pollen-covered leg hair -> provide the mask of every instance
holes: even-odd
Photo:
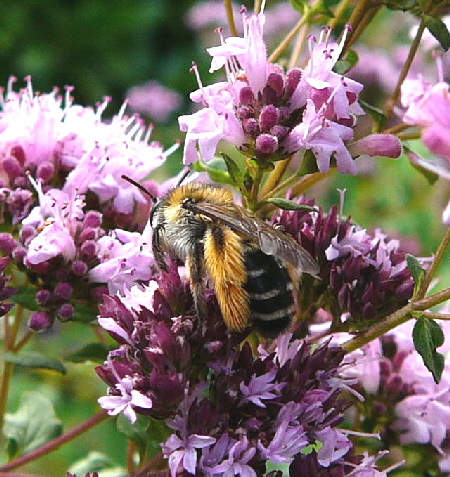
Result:
[[[200,320],[206,320],[206,303],[204,293],[204,280],[203,282],[204,273],[203,260],[204,262],[203,251],[203,246],[201,242],[195,243],[194,253],[186,259],[185,265],[189,276],[191,289],[194,301],[196,312]]]

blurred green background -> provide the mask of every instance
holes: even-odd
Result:
[[[159,0],[84,0],[62,1],[52,0],[30,1],[2,0],[0,7],[0,83],[6,85],[9,75],[16,75],[21,86],[23,77],[31,74],[35,91],[49,92],[55,86],[73,85],[75,102],[85,106],[97,104],[105,95],[114,98],[106,113],[111,115],[118,111],[128,88],[153,79],[183,95],[182,105],[177,114],[187,114],[191,109],[188,93],[196,88],[196,79],[189,71],[193,60],[197,62],[206,85],[213,80],[207,72],[210,59],[203,49],[218,43],[211,31],[195,32],[186,25],[186,14],[195,1]],[[432,186],[402,158],[395,161],[384,159],[370,161],[366,172],[358,177],[338,176],[316,187],[312,192],[319,204],[327,208],[339,200],[338,188],[347,190],[344,211],[363,227],[371,229],[379,227],[397,238],[403,238],[409,250],[420,256],[432,255],[442,236],[443,227],[440,223],[440,214],[448,199],[447,183],[441,181]],[[53,402],[66,431],[99,410],[96,399],[105,393],[106,387],[92,371],[92,364],[68,364],[68,374],[62,376],[52,372],[35,371],[17,367],[13,381],[8,410],[15,412],[21,393],[30,389],[47,395]],[[103,452],[117,465],[125,465],[126,440],[115,428],[114,420],[109,420],[56,452],[22,468],[21,472],[36,473],[47,476],[63,476],[71,464],[85,457],[92,450]],[[76,323],[68,323],[46,336],[39,336],[31,346],[58,359],[95,339],[91,327]],[[393,30],[398,37],[398,17],[385,13],[378,17],[375,24],[365,37],[367,44],[373,43],[375,33],[385,44],[393,41]],[[175,114],[169,122],[156,125],[152,138],[161,141],[166,149],[181,137]],[[181,148],[170,157],[165,171],[158,173],[161,177],[171,175],[181,167]],[[375,91],[364,98],[373,103],[380,103],[380,91]],[[449,272],[445,268],[441,274],[443,283],[448,282]]]

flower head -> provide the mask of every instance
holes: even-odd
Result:
[[[331,71],[341,52],[345,41],[345,35],[339,44],[329,41],[330,30],[326,30],[318,44],[311,46],[311,58],[305,70],[295,68],[285,72],[278,66],[268,62],[266,47],[263,40],[264,14],[250,15],[243,11],[244,37],[221,38],[221,45],[208,49],[209,54],[213,57],[210,72],[225,67],[228,81],[204,87],[199,83],[200,89],[191,94],[192,101],[203,103],[204,108],[192,115],[179,117],[180,129],[187,132],[184,153],[185,164],[197,160],[197,146],[203,160],[207,161],[213,158],[219,140],[223,139],[230,142],[247,156],[262,161],[275,161],[283,159],[298,151],[311,150],[316,158],[320,172],[327,172],[333,158],[341,172],[355,174],[356,168],[346,143],[352,139],[356,115],[364,113],[356,101],[362,85]]]

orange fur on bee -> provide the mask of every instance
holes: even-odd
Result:
[[[246,282],[247,276],[245,265],[243,259],[243,243],[235,233],[227,228],[221,228],[221,236],[219,241],[212,227],[206,231],[204,242],[204,254],[205,264],[214,287],[222,314],[225,322],[229,328],[234,331],[241,331],[249,324],[249,300],[248,293],[244,290],[243,286]],[[225,242],[226,247],[222,246]]]

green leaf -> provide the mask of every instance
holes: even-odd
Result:
[[[206,172],[213,181],[223,184],[232,185],[232,182],[227,170],[226,162],[221,158],[214,158],[207,164],[199,159],[193,166],[195,171],[200,172]]]
[[[28,286],[27,287],[23,286],[14,287],[20,291],[18,293],[9,298],[10,301],[22,306],[27,310],[36,311],[40,309],[36,302],[35,295],[36,297],[36,288]]]
[[[404,146],[404,151],[409,160],[411,165],[421,174],[422,174],[431,186],[440,178],[438,174],[430,170],[422,165],[422,162],[426,162],[420,156],[412,151],[408,147]]]
[[[442,20],[442,19],[430,16],[425,16],[425,24],[427,28],[430,32],[440,44],[445,51],[449,50],[450,44],[450,33],[448,29],[446,24]]]
[[[242,183],[242,175],[243,175],[241,170],[234,160],[231,157],[224,153],[221,153],[222,158],[224,159],[231,182],[235,185],[239,187]]]
[[[60,421],[56,416],[51,402],[46,398],[34,392],[28,392],[23,394],[20,403],[19,408],[16,413],[5,415],[5,422],[4,433],[8,441],[8,453],[10,458],[27,454],[62,434],[62,426]]]
[[[300,450],[300,453],[304,455],[308,455],[312,453],[314,451],[318,452],[323,446],[323,443],[318,440],[314,440],[316,441],[312,444],[311,444]]]
[[[435,382],[439,383],[444,367],[445,357],[435,350],[444,343],[444,335],[441,328],[434,320],[421,317],[416,322],[413,331],[413,339],[414,345],[417,351],[421,356],[427,369],[432,373]]]
[[[317,210],[313,207],[301,204],[299,204],[291,200],[286,199],[282,198],[271,198],[266,201],[273,204],[277,207],[283,210],[301,210],[314,211]]]
[[[344,58],[336,62],[335,67],[334,65],[333,71],[341,75],[342,75],[346,74],[349,70],[357,64],[359,58],[357,53],[353,50],[349,50],[346,54]]]
[[[120,414],[117,419],[117,429],[134,442],[141,455],[145,455],[150,458],[155,456],[161,451],[160,443],[165,441],[173,431],[166,425],[164,421],[145,416],[139,416],[133,425],[123,414]]]
[[[295,9],[301,13],[304,14],[308,7],[308,1],[306,0],[290,0],[290,2],[294,9]]]
[[[102,363],[106,360],[109,351],[108,347],[101,343],[90,343],[63,358],[67,361],[77,363],[84,363],[88,361]]]
[[[72,320],[80,322],[88,323],[96,319],[98,315],[98,309],[86,304],[78,302],[74,303],[74,308],[75,312]]]
[[[85,457],[75,462],[67,471],[74,475],[83,476],[88,473],[101,472],[101,477],[122,477],[127,474],[126,469],[119,467],[112,467],[113,463],[105,454],[96,451],[92,451]]]
[[[358,101],[361,106],[366,113],[369,114],[376,125],[377,126],[376,130],[379,131],[383,128],[382,127],[386,120],[386,117],[383,112],[379,109],[360,99]]]
[[[32,368],[46,369],[56,371],[62,374],[66,374],[66,369],[62,363],[58,360],[47,356],[36,353],[22,353],[17,354],[6,352],[4,356],[5,361],[11,363],[21,366]]]
[[[423,281],[426,272],[424,268],[423,269],[416,257],[410,254],[406,254],[406,260],[408,268],[412,277],[414,281],[414,294],[418,291]]]

